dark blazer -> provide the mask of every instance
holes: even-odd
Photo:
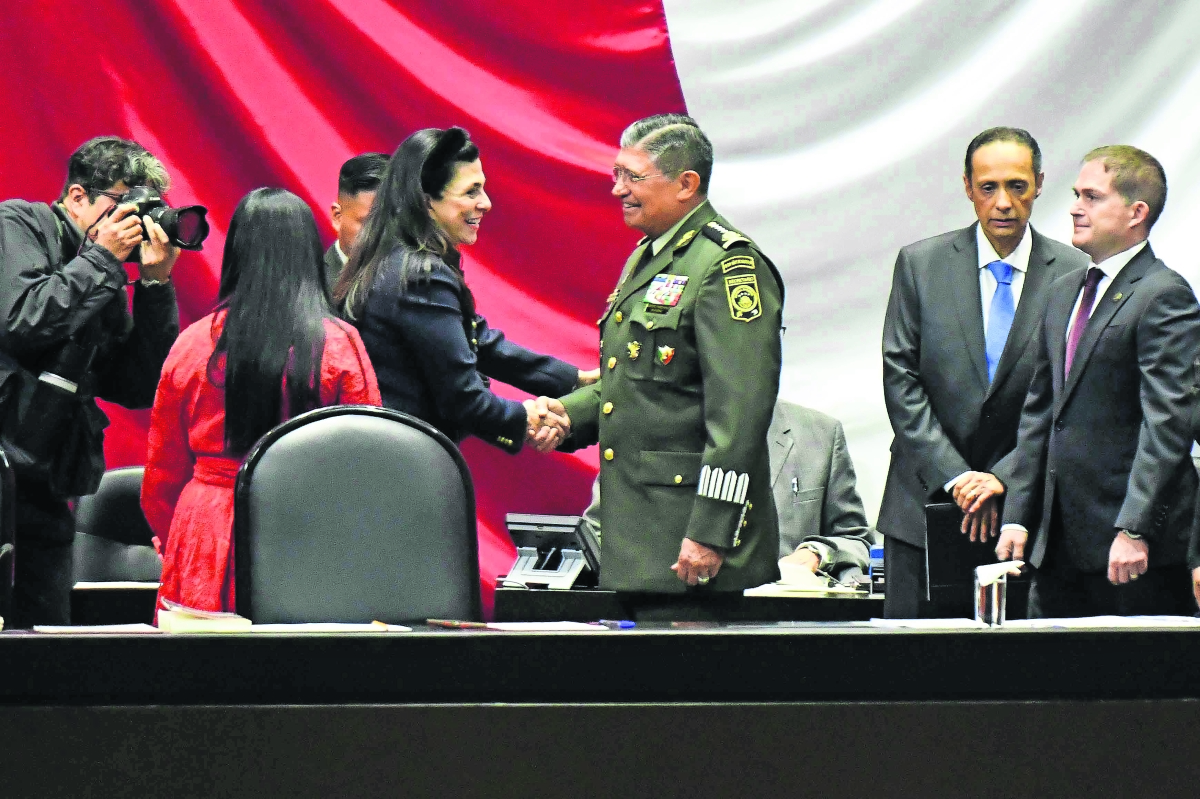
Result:
[[[430,271],[413,277],[407,286],[401,286],[399,250],[381,263],[360,318],[355,321],[377,374],[384,406],[427,420],[456,442],[471,434],[514,454],[522,448],[528,418],[521,402],[500,397],[489,389],[489,376],[536,395],[559,396],[571,390],[578,381],[578,368],[558,359],[533,352],[510,341],[478,314],[468,317],[463,308],[460,278],[455,268],[433,257]]]
[[[988,383],[975,227],[975,225],[905,246],[898,254],[883,332],[884,397],[895,438],[877,526],[879,532],[918,547],[925,548],[924,505],[934,501],[945,501],[944,484],[967,470],[992,471],[1006,486],[1012,478],[1010,452],[1014,449],[1021,406],[1033,371],[1035,332],[1044,312],[1050,284],[1059,277],[1088,263],[1086,255],[1031,230],[1032,248],[1019,305],[993,383]]]
[[[1087,573],[1105,572],[1109,550],[1117,529],[1126,529],[1146,537],[1151,568],[1184,562],[1196,495],[1197,475],[1190,458],[1193,360],[1200,351],[1200,307],[1187,281],[1156,258],[1148,245],[1107,286],[1080,340],[1069,379],[1063,376],[1067,325],[1086,272],[1075,272],[1054,282],[1040,333],[1035,371],[1023,411],[1003,521],[1038,531],[1026,553],[1034,567],[1042,564],[1054,535],[1062,533],[1072,565]],[[1050,528],[1051,511],[1057,501],[1062,527]]]
[[[780,400],[776,404],[768,436],[772,483],[780,530],[780,558],[792,554],[798,545],[806,541],[822,543],[830,549],[830,571],[853,565],[865,571],[869,564],[869,550],[875,533],[867,524],[862,502],[856,487],[856,478],[841,423],[832,417],[809,408]]]

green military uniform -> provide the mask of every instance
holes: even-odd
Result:
[[[778,391],[781,356],[782,283],[773,265],[750,240],[732,230],[707,201],[684,220],[657,255],[648,254],[652,243],[645,239],[633,253],[600,323],[602,380],[562,398],[573,427],[564,448],[600,444],[603,500],[599,515],[604,535],[601,574],[603,588],[666,593],[737,591],[778,579],[778,523],[771,488],[766,437]],[[716,577],[705,587],[689,588],[671,570],[685,537],[725,552],[725,559]]]

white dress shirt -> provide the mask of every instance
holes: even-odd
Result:
[[[340,246],[340,240],[335,240],[334,245],[335,251],[343,266],[348,262],[348,256],[345,254]]]
[[[1013,268],[1011,288],[1014,312],[1019,305],[1032,247],[1032,235],[1028,224],[1022,238],[1015,249],[1006,257],[999,256],[984,233],[980,224],[976,224],[976,236],[978,263],[983,319],[983,328],[986,334],[991,305],[997,286],[997,280],[987,266],[994,261],[1003,261]]]

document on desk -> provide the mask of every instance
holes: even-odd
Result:
[[[69,626],[35,625],[32,630],[37,633],[69,635],[110,634],[158,634],[162,631],[152,625],[141,623],[131,624],[92,625],[82,626]]]
[[[494,622],[486,624],[486,629],[512,632],[519,631],[533,632],[598,631],[608,631],[609,628],[597,623],[588,623],[565,621],[551,622]]]
[[[927,619],[890,619],[874,618],[870,620],[870,625],[877,628],[890,629],[922,629],[933,630],[956,629],[988,629],[988,626],[981,621],[965,618]]]
[[[1024,629],[1092,629],[1115,628],[1139,629],[1186,628],[1200,628],[1200,619],[1186,616],[1096,616],[1094,617],[1060,618],[1021,620],[1009,620],[1004,623],[1003,628]]]
[[[257,624],[252,625],[245,631],[252,633],[279,634],[351,633],[370,633],[411,632],[413,628],[401,625],[387,624],[381,622],[363,623],[335,623],[320,622],[316,623],[279,623]]]

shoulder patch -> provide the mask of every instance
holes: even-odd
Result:
[[[725,277],[724,280],[732,319],[736,321],[750,322],[762,316],[762,310],[756,275],[751,274]]]
[[[705,225],[702,229],[705,236],[718,243],[724,249],[728,250],[730,247],[741,244],[750,245],[751,243],[749,239],[736,231],[727,228],[715,221],[712,221]]]
[[[724,260],[721,263],[722,272],[725,273],[735,269],[755,269],[755,263],[753,258],[749,256],[739,255]]]
[[[697,230],[691,230],[682,235],[675,245],[673,250],[677,251],[686,247],[693,240],[697,233]]]

